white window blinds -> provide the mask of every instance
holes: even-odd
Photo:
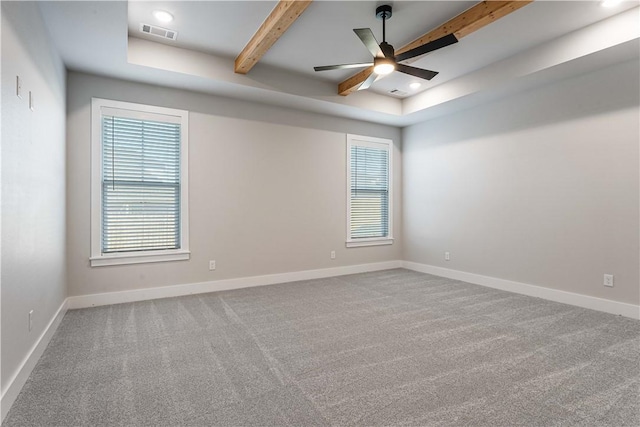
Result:
[[[181,177],[181,124],[109,115],[102,115],[102,192],[101,249],[103,254],[125,252],[180,249]]]
[[[348,228],[348,241],[378,240],[390,238],[390,146],[388,142],[383,143],[358,140],[352,137],[349,141],[348,148],[349,173]]]

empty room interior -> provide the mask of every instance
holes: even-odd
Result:
[[[640,426],[640,3],[631,1],[20,1],[1,1],[1,157],[0,370],[1,426]]]

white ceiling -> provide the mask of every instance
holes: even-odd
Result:
[[[429,83],[398,72],[379,80],[371,87],[373,91],[384,94],[393,89],[399,89],[409,93],[416,93],[408,85],[414,81],[420,81],[424,90],[582,27],[634,6],[633,1],[611,10],[604,8],[596,1],[537,1],[454,45],[421,59],[411,65],[438,71],[442,73]],[[353,32],[353,28],[371,28],[380,43],[382,39],[381,21],[375,18],[375,10],[380,1],[315,1],[265,55],[260,62],[336,83],[340,82],[354,74],[353,69],[315,73],[312,66],[372,61],[371,56]],[[235,58],[277,2],[273,1],[179,1],[130,1],[128,9],[128,27],[130,35],[155,41],[165,40],[139,32],[140,23],[149,23],[178,31],[178,39],[167,44],[230,58]],[[393,16],[387,23],[387,41],[399,48],[476,4],[476,1],[394,1]],[[168,24],[159,23],[152,15],[153,10],[167,10],[175,16],[174,21]]]
[[[418,79],[398,73],[379,79],[365,95],[361,92],[345,98],[335,96],[336,84],[353,74],[353,69],[315,73],[312,66],[371,61],[370,55],[353,32],[353,28],[370,27],[381,42],[381,22],[375,18],[375,7],[386,2],[364,1],[322,1],[316,0],[263,57],[259,65],[246,76],[240,77],[206,70],[193,72],[162,65],[159,58],[150,58],[151,50],[160,55],[174,55],[178,50],[165,47],[153,48],[160,42],[186,52],[203,52],[199,57],[232,69],[234,59],[275,5],[277,1],[140,1],[118,2],[42,2],[40,7],[50,32],[68,68],[151,83],[165,84],[197,90],[270,102],[264,91],[278,91],[273,97],[273,103],[288,103],[280,96],[287,93],[309,98],[308,109],[319,110],[311,105],[319,100],[337,105],[332,114],[339,114],[342,107],[402,116],[403,103],[387,94],[391,89],[406,91],[409,97],[464,78],[484,68],[506,61],[519,53],[555,43],[559,38],[637,6],[639,1],[627,1],[613,9],[602,8],[599,1],[537,1],[462,39],[459,43],[425,56],[411,65],[441,72],[431,82],[423,81],[420,90],[411,90],[408,84]],[[393,16],[387,23],[387,41],[398,48],[472,6],[476,1],[397,1],[393,2]],[[162,26],[179,32],[177,41],[165,41],[139,32],[140,23]],[[133,57],[128,36],[153,41],[144,45],[147,64]],[[176,17],[170,24],[161,24],[152,15],[152,10],[167,10]],[[287,89],[285,82],[294,82],[308,90]],[[381,118],[383,122],[395,123],[392,118]],[[374,113],[368,119],[377,120]],[[376,93],[385,96],[376,99]]]

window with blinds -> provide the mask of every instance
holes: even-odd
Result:
[[[376,138],[348,135],[348,174],[348,227],[347,246],[358,246],[391,243],[391,141]]]
[[[92,244],[91,262],[92,266],[188,259],[188,247],[187,138],[188,112],[158,107],[98,99],[93,99],[92,106]]]
[[[180,150],[181,132],[180,124],[103,115],[102,123],[102,253],[176,249],[180,249]]]

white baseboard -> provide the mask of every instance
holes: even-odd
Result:
[[[243,288],[315,279],[390,269],[402,267],[402,260],[366,264],[275,274],[213,281],[151,288],[68,297],[69,309],[73,309],[155,299],[188,295]]]
[[[49,323],[24,359],[21,365],[14,376],[8,383],[7,387],[0,398],[0,424],[8,413],[11,406],[17,397],[43,353],[66,313],[68,308],[68,301],[65,299]]]
[[[533,285],[471,273],[407,261],[396,260],[376,263],[266,275],[160,287],[67,297],[67,309],[74,309],[188,295],[306,280],[398,268],[403,268],[507,291],[614,314],[636,319],[640,319],[640,306]]]
[[[403,268],[484,286],[516,293],[595,310],[623,316],[635,319],[640,319],[640,306],[579,294],[497,278],[424,264],[406,261],[402,261]]]

